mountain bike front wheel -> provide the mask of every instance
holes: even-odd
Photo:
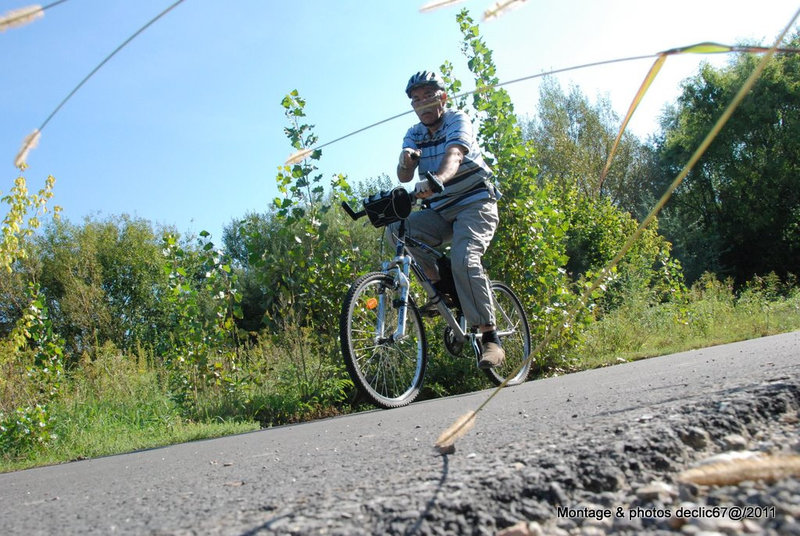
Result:
[[[531,349],[530,335],[528,321],[520,301],[507,285],[493,280],[491,284],[496,321],[496,327],[506,356],[503,364],[498,367],[483,370],[495,385],[499,385],[508,378],[507,386],[522,384],[526,379],[533,363],[528,359]]]
[[[381,272],[372,272],[361,277],[354,282],[345,299],[340,319],[340,340],[342,351],[349,374],[360,391],[375,404],[384,408],[400,407],[411,403],[419,394],[427,364],[427,346],[422,319],[418,309],[410,295],[408,300],[404,335],[397,340],[396,334],[399,318],[400,292],[391,276]]]

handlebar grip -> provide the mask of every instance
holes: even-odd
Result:
[[[444,190],[444,186],[440,178],[430,171],[427,171],[425,176],[428,181],[431,191],[435,193],[440,193]]]
[[[355,212],[346,201],[342,201],[341,206],[345,211],[353,220],[357,220],[362,217],[366,215],[366,211],[362,210],[358,212]]]

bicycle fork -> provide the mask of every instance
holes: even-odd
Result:
[[[410,284],[408,276],[409,267],[411,261],[408,255],[397,256],[392,262],[383,262],[383,272],[391,275],[396,285],[399,289],[399,296],[393,303],[387,304],[387,299],[385,294],[380,294],[378,308],[379,306],[378,322],[376,328],[376,335],[379,340],[383,338],[385,327],[385,315],[388,307],[396,308],[398,317],[396,330],[389,338],[393,343],[402,340],[405,336],[409,294],[410,292]]]

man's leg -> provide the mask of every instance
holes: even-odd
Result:
[[[451,256],[454,279],[464,314],[469,325],[479,327],[484,331],[495,323],[494,311],[491,301],[491,286],[480,261],[493,238],[498,222],[497,209],[495,201],[488,200],[473,203],[460,208],[453,222],[453,237]]]
[[[495,201],[482,201],[463,207],[457,214],[453,223],[453,243],[451,254],[453,274],[463,311],[469,325],[478,327],[482,335],[483,355],[478,365],[482,368],[490,368],[503,363],[505,354],[495,327],[495,314],[491,298],[491,284],[483,269],[481,259],[493,238],[498,222],[497,208]]]

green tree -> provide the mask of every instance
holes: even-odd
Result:
[[[18,455],[29,449],[44,446],[54,438],[53,429],[54,419],[51,413],[51,403],[57,400],[61,390],[64,373],[63,358],[63,341],[54,331],[49,318],[47,306],[37,284],[30,283],[27,295],[29,304],[8,339],[0,341],[0,369],[4,373],[0,383],[0,455]],[[5,378],[16,380],[15,385],[9,386]],[[22,375],[20,369],[26,372]]]
[[[579,341],[578,327],[587,310],[576,302],[571,282],[564,268],[567,262],[565,243],[568,221],[558,204],[551,185],[537,183],[536,152],[532,141],[525,138],[509,95],[504,89],[495,87],[499,82],[491,51],[480,35],[479,28],[465,9],[456,16],[463,36],[462,52],[468,57],[468,66],[474,77],[476,89],[472,96],[472,117],[477,120],[479,141],[487,161],[493,168],[503,195],[499,203],[500,224],[492,246],[484,259],[490,274],[508,282],[522,298],[531,321],[532,334],[535,340],[541,340],[549,333],[558,332],[542,356],[535,356],[539,365],[544,366],[563,360]],[[448,62],[442,67],[451,93],[456,92],[462,83],[451,78],[451,66]],[[465,101],[456,104],[466,108]]]
[[[712,271],[721,276],[732,276],[740,285],[755,275],[764,275],[773,271],[782,276],[800,272],[800,54],[778,54],[768,65],[747,96],[667,205],[662,220],[664,230],[675,244],[677,255],[682,259],[689,280],[694,280],[705,271]],[[698,74],[684,82],[683,91],[676,104],[665,116],[662,122],[663,133],[658,142],[659,159],[669,177],[675,177],[755,66],[759,58],[745,53],[726,66],[718,69],[706,64],[701,67]],[[800,47],[800,37],[796,34],[788,46]]]
[[[50,176],[46,179],[45,186],[38,193],[29,194],[26,180],[21,174],[15,181],[13,186],[8,194],[0,198],[0,202],[8,205],[7,212],[3,220],[0,236],[0,269],[11,273],[14,263],[28,256],[28,250],[26,246],[26,238],[30,237],[40,225],[40,217],[48,212],[47,203],[53,196],[54,177]],[[56,206],[53,210],[56,218],[60,211],[60,207]],[[24,162],[19,170],[24,171],[25,167]]]
[[[561,197],[561,203],[570,220],[566,238],[566,248],[569,259],[566,268],[572,278],[578,280],[585,276],[597,273],[608,265],[639,226],[638,222],[627,212],[619,208],[608,197],[588,198],[580,196],[577,189],[566,189],[571,195]],[[596,297],[596,303],[601,306],[597,315],[604,314],[632,298],[646,299],[647,303],[658,303],[682,297],[685,290],[681,265],[671,254],[672,245],[658,233],[658,223],[653,221],[614,268],[613,276],[604,285],[605,291]]]
[[[599,179],[618,128],[608,102],[604,100],[594,109],[576,89],[567,99],[553,83],[545,83],[542,99],[545,116],[528,131],[538,135],[526,137],[507,93],[494,86],[499,82],[489,49],[480,37],[478,28],[463,10],[457,17],[465,40],[463,48],[476,83],[472,106],[480,122],[479,132],[481,145],[488,154],[505,197],[500,200],[501,224],[487,262],[522,295],[531,318],[535,338],[540,341],[546,333],[557,333],[540,364],[556,363],[567,355],[580,343],[582,326],[591,321],[592,304],[582,302],[583,286],[610,262],[638,225],[620,204],[641,205],[642,199],[625,195],[640,178],[637,154],[647,152],[633,136],[624,137],[620,160],[602,188]],[[614,272],[614,278],[601,288],[614,290],[601,299],[606,306],[617,306],[624,295],[634,291],[651,293],[653,298],[664,299],[682,288],[680,268],[669,256],[670,246],[653,228],[647,231]],[[445,74],[449,76],[449,64],[444,65]],[[451,81],[453,91],[459,84]]]
[[[28,449],[43,446],[53,438],[50,404],[59,395],[63,373],[63,340],[54,332],[45,300],[36,281],[26,281],[26,275],[36,263],[31,260],[31,237],[40,224],[40,217],[47,212],[47,202],[52,198],[55,179],[51,176],[47,178],[45,187],[36,194],[28,194],[26,179],[20,175],[8,195],[0,198],[0,202],[8,204],[8,211],[2,223],[2,234],[0,241],[0,292],[4,302],[0,309],[0,332],[3,336],[0,342],[0,455],[19,455]],[[24,172],[25,164],[20,163],[20,170]],[[55,207],[54,212],[57,217],[60,208]]]
[[[653,151],[629,132],[623,136],[605,181],[601,184],[600,179],[619,127],[619,119],[611,107],[610,100],[602,98],[593,106],[578,87],[572,87],[566,96],[554,79],[546,79],[541,88],[537,115],[527,123],[526,134],[535,144],[540,167],[539,184],[552,186],[559,205],[569,223],[565,236],[568,274],[576,281],[590,273],[596,273],[607,265],[638,226],[633,215],[646,216],[653,204],[653,186],[659,171],[653,160]],[[655,223],[643,235],[618,265],[614,281],[605,286],[608,291],[600,300],[605,309],[617,306],[631,293],[649,292],[654,300],[666,299],[682,289],[680,267],[670,256],[671,245],[658,235]]]
[[[16,178],[8,194],[0,198],[0,204],[8,205],[3,219],[0,237],[0,336],[4,337],[9,335],[29,304],[30,298],[27,291],[28,285],[36,271],[37,260],[33,248],[33,235],[42,223],[40,218],[48,212],[47,202],[53,197],[54,178],[50,176],[46,179],[44,187],[37,193],[29,193],[27,180],[21,175]],[[58,219],[60,207],[56,206],[53,210],[54,219]],[[20,171],[25,171],[25,163],[20,165]]]
[[[601,176],[620,125],[620,120],[607,97],[600,97],[593,106],[578,87],[573,85],[566,95],[556,80],[548,76],[541,85],[537,113],[525,126],[526,137],[532,140],[536,148],[540,182],[550,182],[561,189],[574,187],[585,197],[605,196],[615,205],[641,218],[646,215],[654,202],[652,182],[657,178],[658,170],[654,160],[653,150],[629,132],[624,133],[605,180],[600,184]]]
[[[247,214],[244,218],[232,222],[224,229],[223,240],[226,251],[232,258],[239,275],[239,283],[243,296],[242,302],[243,318],[238,325],[249,332],[256,332],[264,328],[276,329],[285,313],[286,293],[303,294],[304,279],[296,277],[289,279],[281,275],[295,271],[294,261],[286,252],[299,246],[296,237],[302,237],[302,223],[285,221],[274,206],[269,212]],[[327,314],[339,312],[334,310],[349,283],[362,271],[378,267],[382,258],[379,253],[383,244],[378,231],[364,222],[353,224],[335,204],[340,198],[328,193],[322,197],[321,204],[331,208],[320,212],[320,234],[315,237],[329,258],[340,261],[336,267],[326,265],[323,269],[332,269],[334,273],[322,274],[337,281],[333,288],[333,301]],[[364,180],[355,186],[350,200],[353,205],[377,191],[391,188],[391,181],[385,176]]]
[[[99,221],[87,219],[80,226],[61,220],[47,226],[35,242],[40,266],[35,277],[41,281],[42,291],[47,298],[52,320],[56,330],[65,338],[69,354],[78,356],[85,351],[91,354],[108,340],[121,349],[130,349],[140,345],[160,350],[167,345],[162,336],[168,330],[167,315],[161,300],[166,292],[168,279],[163,270],[162,248],[158,234],[147,221],[121,216]]]
[[[169,276],[169,288],[160,300],[168,313],[170,330],[166,334],[170,344],[163,352],[163,358],[170,375],[170,388],[173,398],[189,412],[198,410],[199,394],[210,387],[228,394],[235,394],[242,386],[236,349],[238,342],[234,319],[242,316],[239,304],[241,295],[237,287],[237,276],[232,270],[229,257],[215,247],[208,232],[202,231],[195,247],[181,243],[176,235],[168,234],[163,237],[163,272]]]
[[[240,266],[254,274],[245,276],[249,292],[242,300],[251,313],[262,318],[245,317],[247,328],[251,330],[263,323],[270,331],[279,331],[287,321],[313,327],[320,335],[335,338],[342,298],[356,275],[367,267],[376,265],[371,245],[377,244],[378,234],[373,231],[366,237],[362,222],[353,226],[339,206],[341,200],[355,198],[366,189],[388,185],[385,178],[365,182],[355,193],[345,176],[336,174],[327,183],[315,164],[322,157],[322,151],[309,149],[318,142],[312,126],[306,122],[305,101],[296,90],[286,96],[281,103],[289,125],[283,129],[295,151],[307,151],[307,158],[298,163],[279,167],[276,179],[282,196],[275,199],[269,213],[262,215],[251,215],[226,229],[224,242]]]

